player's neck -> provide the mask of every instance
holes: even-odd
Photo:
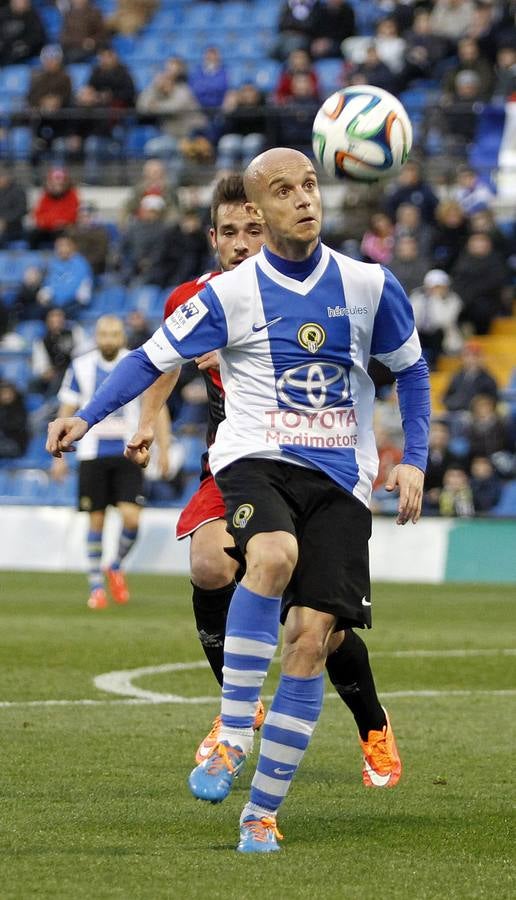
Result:
[[[308,259],[314,252],[320,244],[320,238],[318,237],[308,243],[281,239],[272,240],[269,236],[266,243],[267,248],[278,257],[296,262],[301,262]]]
[[[299,280],[303,280],[311,274],[318,264],[321,258],[322,252],[322,246],[319,241],[316,246],[309,255],[300,259],[292,259],[276,253],[268,246],[264,245],[263,250],[265,256],[268,261],[276,270],[289,277],[295,278]]]

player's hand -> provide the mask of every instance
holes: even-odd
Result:
[[[209,368],[213,368],[218,369],[220,365],[219,359],[217,351],[210,351],[200,356],[195,358],[195,362],[200,370],[205,370]]]
[[[68,473],[68,465],[64,457],[62,456],[53,459],[49,472],[51,479],[58,482],[62,482],[66,477]]]
[[[399,488],[399,498],[397,524],[404,525],[407,521],[417,522],[421,514],[423,491],[424,473],[417,467],[406,464],[399,464],[392,469],[385,484],[385,490],[392,491]]]
[[[138,430],[127,444],[124,452],[124,456],[131,461],[143,468],[147,467],[150,461],[150,448],[154,439],[154,432],[152,428],[149,427]]]
[[[57,458],[61,458],[63,452],[75,452],[74,442],[81,439],[85,435],[88,430],[88,425],[86,421],[76,415],[72,417],[59,418],[49,423],[46,449],[51,455]]]

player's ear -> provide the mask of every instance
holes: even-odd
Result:
[[[254,203],[247,201],[245,204],[245,208],[248,215],[258,224],[264,224],[264,219],[262,211],[256,207]]]

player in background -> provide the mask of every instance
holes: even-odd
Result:
[[[106,508],[110,505],[117,506],[123,522],[117,552],[105,573],[112,598],[118,605],[129,601],[129,591],[121,565],[137,539],[143,495],[143,475],[141,469],[122,455],[128,438],[134,431],[139,417],[139,402],[135,400],[110,415],[90,431],[86,440],[79,445],[78,509],[88,513],[89,521],[87,536],[88,579],[90,592],[87,604],[90,609],[104,609],[108,604],[102,567],[102,542]],[[74,359],[65,374],[58,396],[60,403],[59,416],[69,416],[91,399],[97,388],[128,352],[125,348],[125,334],[122,321],[114,315],[105,315],[98,320],[95,332],[96,348]],[[166,469],[170,427],[166,409],[158,416],[156,431],[162,471]],[[62,479],[68,470],[64,458],[55,458],[51,473],[55,479]]]
[[[408,297],[389,271],[355,261],[321,244],[321,198],[312,162],[303,154],[289,148],[274,148],[252,161],[244,176],[249,214],[265,228],[265,248],[234,271],[223,274],[177,310],[143,346],[122,360],[91,401],[74,417],[58,419],[49,425],[47,451],[57,456],[67,451],[98,422],[182,362],[219,348],[227,414],[210,449],[210,466],[224,497],[228,527],[246,562],[246,574],[233,593],[226,628],[221,732],[214,753],[191,773],[189,783],[194,796],[214,803],[225,799],[252,746],[254,718],[261,688],[278,641],[280,618],[285,624],[281,679],[265,722],[250,798],[240,817],[240,852],[278,851],[276,815],[308,746],[321,711],[324,686],[323,671],[335,632],[349,627],[371,627],[368,545],[371,526],[369,500],[378,462],[372,426],[374,387],[366,369],[371,354],[395,372],[405,437],[404,460],[389,474],[386,489],[399,490],[398,525],[419,520],[428,447],[429,381]],[[384,729],[393,739],[387,719]]]
[[[178,540],[191,536],[190,557],[193,607],[199,639],[218,683],[223,684],[223,649],[227,613],[235,587],[238,565],[225,550],[235,544],[226,527],[224,499],[210,471],[206,453],[202,461],[201,485],[179,517],[176,533]],[[365,786],[396,786],[401,773],[401,765],[395,746],[387,733],[387,720],[377,694],[366,644],[353,630],[347,629],[345,641],[340,633],[333,637],[326,667],[333,685],[355,718],[364,756],[363,779]],[[251,219],[244,206],[247,200],[242,175],[233,175],[218,182],[212,199],[210,241],[218,257],[221,271],[230,271],[261,248],[264,238],[263,227]],[[148,462],[157,414],[178,380],[179,368],[161,376],[143,395],[138,430],[129,443],[125,452],[128,458],[144,467]],[[199,357],[196,361],[205,378],[209,400],[208,447],[213,443],[218,426],[225,416],[224,397],[217,357],[216,353]],[[190,299],[220,272],[212,272],[177,287],[166,301],[164,316],[165,320],[183,303]],[[210,755],[219,740],[221,717],[219,713],[214,720],[210,731],[198,747],[195,758],[199,764]],[[254,721],[255,730],[260,729],[264,716],[263,706],[260,701]]]

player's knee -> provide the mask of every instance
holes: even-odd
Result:
[[[298,632],[289,639],[285,638],[282,657],[283,661],[283,667],[287,672],[293,668],[298,672],[300,665],[303,670],[302,674],[308,677],[316,672],[320,671],[325,662],[327,650],[326,643],[322,634],[314,630],[307,629]]]
[[[294,538],[290,535],[281,536],[275,535],[261,535],[257,536],[249,542],[246,558],[248,579],[253,583],[257,581],[262,585],[263,593],[278,594],[282,592],[290,580],[297,561],[297,545]]]
[[[237,566],[236,562],[224,553],[218,553],[216,554],[192,554],[191,561],[191,579],[194,584],[205,590],[214,590],[223,587],[233,581],[235,577]]]

